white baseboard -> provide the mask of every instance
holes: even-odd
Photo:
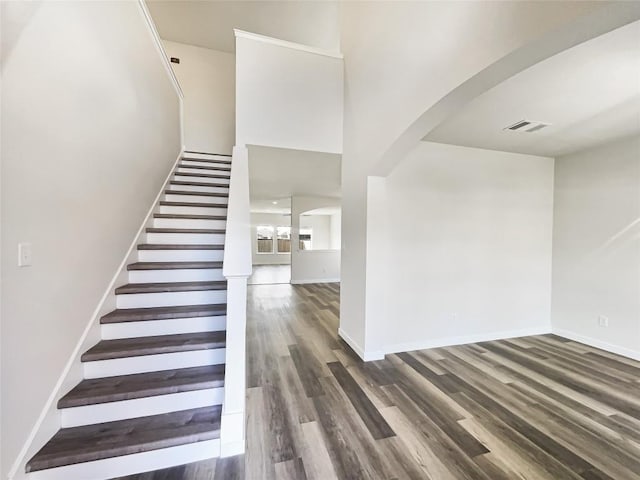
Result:
[[[338,332],[339,336],[346,342],[363,361],[369,361],[380,360],[384,359],[384,354],[379,352],[365,352],[363,348],[343,330],[339,327]]]
[[[609,352],[615,354],[629,358],[640,362],[640,351],[637,351],[630,349],[589,337],[583,336],[567,330],[556,328],[552,328],[552,333],[570,340],[577,342]]]
[[[221,418],[220,457],[227,457],[239,455],[245,453],[245,411],[225,413],[224,409]]]
[[[537,327],[515,330],[491,332],[487,333],[432,339],[414,342],[410,342],[401,344],[395,344],[384,346],[381,350],[384,354],[388,354],[418,350],[444,347],[474,343],[520,337],[547,334],[551,333],[551,328],[547,326],[542,327]]]
[[[26,463],[57,431],[61,425],[61,416],[57,408],[57,402],[67,391],[83,379],[83,370],[80,358],[83,352],[101,340],[99,319],[108,312],[116,308],[116,301],[114,290],[119,284],[127,283],[128,275],[126,268],[127,264],[132,262],[137,252],[136,248],[145,233],[145,229],[151,221],[159,201],[164,192],[183,153],[180,151],[168,174],[123,259],[87,324],[52,392],[10,470],[8,476],[10,480],[16,479],[16,475],[21,474],[24,470]]]
[[[329,283],[338,283],[340,282],[340,278],[320,278],[318,279],[303,279],[291,280],[291,284],[308,284]]]

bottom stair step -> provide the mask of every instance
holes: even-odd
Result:
[[[91,379],[85,379],[58,401],[58,408],[60,409],[111,402],[115,402],[140,398],[214,388],[223,386],[225,369],[224,365],[211,365],[207,366],[169,370],[121,376]]]
[[[26,465],[26,472],[29,472],[133,454],[220,438],[221,405],[208,407],[181,411],[171,413],[72,428],[61,429]]]

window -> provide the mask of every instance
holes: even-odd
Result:
[[[299,235],[299,246],[300,250],[312,250],[312,228],[300,228]]]
[[[257,253],[273,253],[274,249],[274,226],[269,226],[261,225],[257,227]]]
[[[277,253],[291,253],[291,231],[290,227],[277,227],[276,231],[277,235]]]

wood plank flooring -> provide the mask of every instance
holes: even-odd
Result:
[[[261,285],[284,284],[290,283],[291,277],[291,266],[287,264],[285,265],[254,265],[252,274],[248,279],[248,285]]]
[[[551,335],[529,337],[391,355],[381,361],[364,363],[338,338],[339,284],[305,285],[265,285],[249,287],[247,410],[247,454],[243,457],[215,460],[129,477],[125,480],[226,480],[230,479],[267,480],[393,479],[448,480],[640,480],[640,363]]]

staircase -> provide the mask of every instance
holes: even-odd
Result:
[[[102,340],[81,355],[85,379],[60,399],[57,406],[61,414],[62,427],[41,450],[28,461],[26,468],[29,480],[100,480],[219,456],[221,413],[224,396],[227,298],[227,285],[222,269],[231,165],[229,157],[216,155],[200,155],[196,158],[181,158],[153,217],[153,226],[146,229],[144,242],[137,246],[137,262],[127,265],[128,283],[115,289],[117,309],[100,318]]]

